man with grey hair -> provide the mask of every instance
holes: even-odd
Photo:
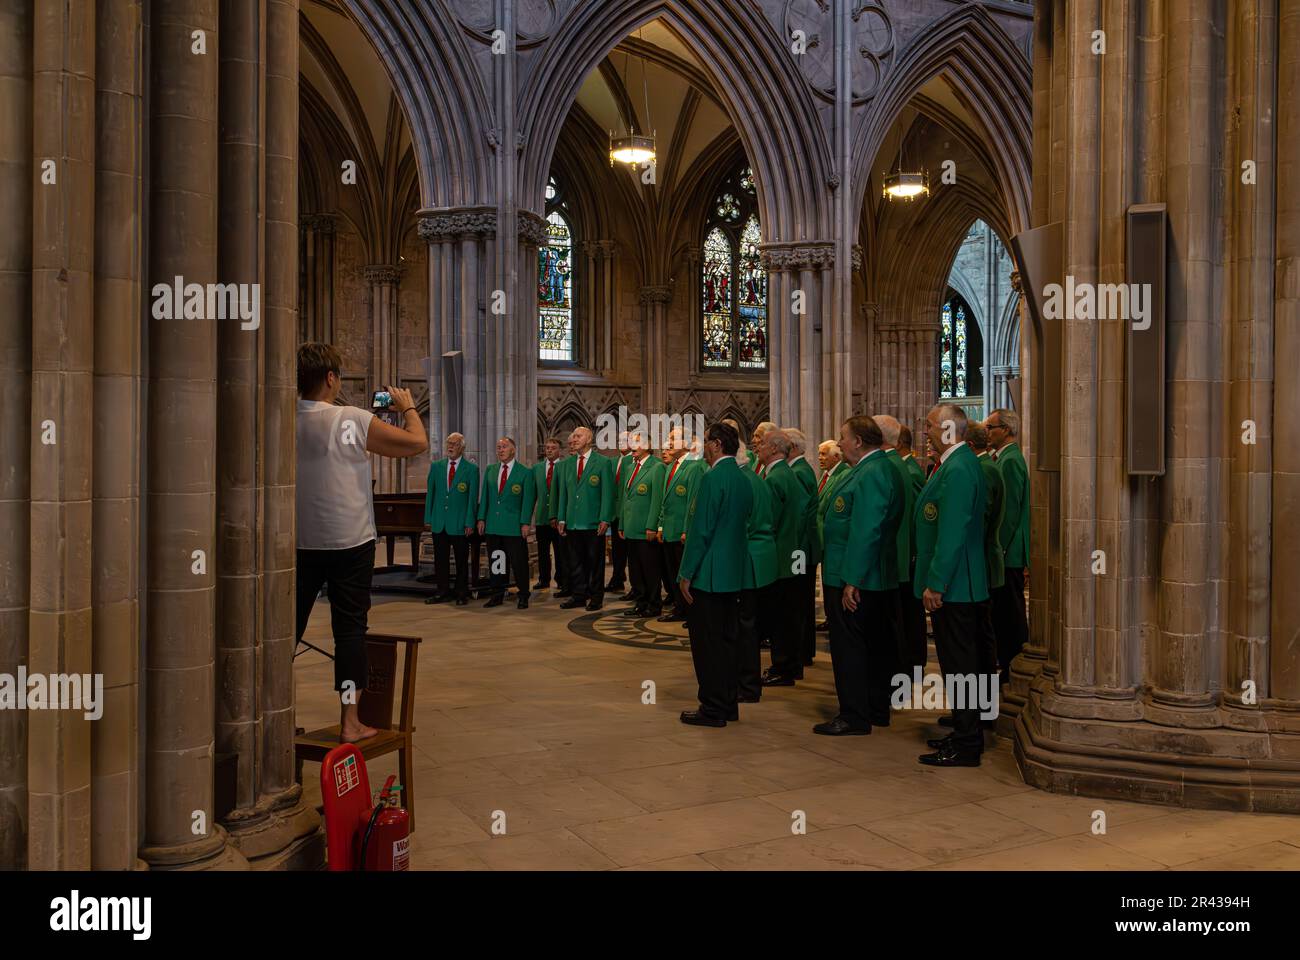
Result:
[[[454,600],[457,605],[467,605],[469,595],[469,537],[474,534],[478,515],[480,483],[478,465],[464,458],[465,442],[462,434],[454,432],[447,435],[444,446],[445,456],[431,463],[426,483],[425,523],[430,527],[434,550],[437,593],[426,599],[425,603],[440,603]],[[455,593],[451,591],[450,568],[453,554],[455,559]]]
[[[751,439],[750,451],[752,451],[749,462],[751,466],[760,477],[766,473],[766,466],[761,463],[758,454],[758,447],[768,432],[778,429],[775,423],[768,421],[761,421],[754,429]]]
[[[1003,684],[1008,682],[1010,663],[1027,642],[1028,632],[1025,610],[1025,569],[1028,565],[1029,523],[1029,483],[1026,463],[1018,444],[1021,421],[1017,412],[1007,409],[996,409],[988,415],[985,425],[994,460],[1003,481],[1004,495],[1003,518],[999,533],[1004,563],[1004,584],[992,592],[994,629],[997,637],[999,667]]]
[[[798,621],[802,642],[802,651],[805,665],[812,665],[816,652],[816,534],[818,498],[816,476],[806,457],[807,438],[803,431],[788,426],[781,431],[790,442],[790,450],[787,456],[787,463],[808,494],[802,525],[801,542],[806,568],[804,573],[797,575],[799,605]]]
[[[922,764],[937,766],[979,766],[983,748],[983,731],[980,724],[980,704],[971,702],[970,693],[979,686],[981,631],[979,604],[988,598],[984,533],[985,481],[975,454],[965,442],[968,421],[963,410],[952,404],[939,404],[932,408],[926,418],[926,436],[938,457],[938,466],[923,489],[914,511],[917,559],[913,589],[933,618],[937,651],[948,689],[965,689],[967,694],[952,705],[953,732],[944,738],[928,741],[935,752],[918,757]]]
[[[818,448],[819,467],[821,475],[816,494],[815,549],[815,554],[810,563],[810,568],[815,564],[821,564],[824,553],[824,523],[827,510],[833,501],[835,489],[846,477],[851,470],[851,466],[844,462],[838,440],[833,438],[823,441]],[[829,632],[829,620],[823,620],[815,626],[816,632]]]
[[[899,525],[895,542],[897,569],[899,580],[896,590],[899,601],[899,616],[896,622],[898,653],[898,663],[903,672],[910,673],[916,667],[924,668],[927,657],[927,641],[924,609],[920,600],[913,595],[912,583],[915,561],[913,514],[917,492],[912,482],[912,476],[897,449],[902,428],[898,420],[890,415],[880,414],[872,417],[881,430],[886,458],[902,480],[904,499],[902,519]]]

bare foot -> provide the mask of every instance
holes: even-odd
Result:
[[[377,734],[378,730],[358,723],[356,726],[345,726],[341,729],[340,738],[340,743],[355,743],[359,741],[373,737]]]

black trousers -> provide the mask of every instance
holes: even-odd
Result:
[[[768,624],[771,641],[771,668],[773,672],[802,680],[804,669],[804,641],[801,630],[799,601],[802,595],[802,587],[797,576],[777,580],[761,589],[759,633],[761,639],[763,622]]]
[[[945,674],[945,688],[950,676],[977,681],[981,667],[982,625],[982,612],[980,603],[944,602],[942,606],[930,615],[934,624],[936,648]],[[979,706],[967,700],[959,707],[955,704],[950,705],[954,723],[952,737],[957,748],[965,752],[982,753],[983,737]],[[970,685],[958,682],[956,689],[959,694]]]
[[[594,530],[567,530],[563,539],[568,543],[570,571],[570,588],[575,599],[588,601],[603,602],[604,592],[604,538]]]
[[[342,690],[345,682],[351,682],[355,691],[367,688],[368,672],[365,644],[370,606],[376,544],[373,540],[355,547],[339,550],[297,550],[296,613],[296,639],[301,640],[316,598],[322,586],[327,585],[334,645],[335,689]]]
[[[991,599],[979,603],[980,611],[980,673],[991,675],[998,673],[997,644],[992,617],[993,604]]]
[[[486,538],[490,576],[489,580],[494,596],[505,597],[508,584],[507,572],[512,575],[521,599],[529,598],[529,568],[527,542],[522,536],[508,536],[493,534],[488,534]]]
[[[555,558],[555,581],[560,590],[567,590],[569,579],[569,559],[557,530],[548,524],[540,524],[536,527],[538,547],[538,579],[543,588],[549,586],[552,576],[552,551]]]
[[[619,520],[615,520],[610,523],[611,539],[611,556],[612,570],[609,582],[616,588],[620,588],[625,584],[628,559],[628,542],[619,537],[620,525]]]
[[[455,596],[460,597],[468,596],[469,542],[466,536],[443,532],[432,534],[435,556],[435,570],[438,595],[447,596],[450,588],[450,560],[453,553],[455,558]]]
[[[735,716],[737,708],[738,674],[737,668],[738,656],[738,593],[714,593],[692,588],[693,603],[689,604],[688,625],[692,654],[698,685],[699,711],[707,717],[725,720]]]
[[[899,659],[901,671],[910,673],[916,667],[924,668],[928,658],[928,649],[926,617],[922,600],[914,595],[912,581],[901,583],[897,590],[900,612],[900,648]]]
[[[856,614],[843,609],[843,587],[823,586],[824,602],[829,631],[829,640],[834,678],[839,705],[839,716],[854,727],[868,729],[871,725],[871,707],[867,668],[867,644],[862,629],[862,619]]]
[[[812,572],[796,575],[802,590],[798,614],[803,637],[803,652],[805,661],[815,660],[816,650],[816,634],[815,630],[816,620],[816,577],[814,568]]]
[[[757,625],[760,609],[760,592],[756,589],[746,589],[739,592],[737,632],[738,696],[747,699],[759,699],[762,693],[761,674],[762,670],[761,651]]]
[[[1013,569],[1008,567],[1005,572],[1005,583],[1003,587],[995,589],[992,594],[994,628],[997,639],[997,655],[1003,683],[1008,682],[1011,659],[1020,653],[1028,639],[1028,628],[1025,611],[1024,584],[1024,570],[1020,568]]]
[[[859,607],[856,612],[862,624],[862,633],[866,641],[868,693],[872,723],[878,725],[888,725],[891,717],[891,701],[894,677],[902,671],[899,656],[901,625],[900,606],[896,590],[870,591],[860,591]]]
[[[684,614],[686,604],[682,601],[677,579],[685,544],[678,540],[673,542],[665,542],[661,544],[661,568],[663,585],[671,603],[678,613]]]
[[[624,541],[628,555],[628,569],[633,589],[636,608],[654,616],[662,611],[662,602],[660,589],[662,576],[660,544],[656,541],[628,539]]]

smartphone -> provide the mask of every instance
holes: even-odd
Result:
[[[380,390],[374,392],[372,400],[372,408],[377,409],[386,409],[392,405],[392,395],[386,390]]]

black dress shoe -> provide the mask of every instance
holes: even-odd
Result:
[[[761,682],[764,687],[775,686],[795,686],[795,678],[768,669],[762,676]]]
[[[771,644],[770,640],[766,639],[760,639],[760,649],[771,649]]]
[[[561,599],[571,597],[573,596],[572,591],[566,588],[557,591],[554,595],[555,598]]]
[[[646,618],[658,618],[662,613],[662,607],[652,607],[650,608],[646,608],[643,614]]]
[[[529,603],[528,597],[524,596],[518,597],[517,605],[517,609],[523,610],[528,609]]]
[[[813,733],[830,736],[855,736],[870,735],[871,727],[861,727],[852,725],[842,717],[838,716],[831,720],[813,726]]]
[[[603,601],[591,600],[587,602],[585,606],[588,611],[597,611],[603,608]]]
[[[685,616],[679,613],[674,609],[668,613],[658,617],[657,620],[664,623],[685,621]]]
[[[727,721],[723,719],[710,717],[697,710],[695,711],[683,711],[680,716],[680,721],[684,724],[720,728],[726,726]]]
[[[803,661],[805,666],[810,666],[814,665],[814,658],[807,658]]]
[[[954,719],[952,715],[941,715],[937,721],[938,725],[948,728],[953,728],[955,725]]]
[[[533,590],[540,590],[547,589],[550,583],[540,581],[533,585]]]
[[[561,609],[573,609],[587,606],[586,601],[580,598],[572,597],[560,605]]]
[[[925,754],[918,757],[919,762],[924,765],[947,767],[978,767],[980,763],[980,752],[960,750],[952,741],[948,741],[935,752],[930,754]]]
[[[886,727],[890,726],[891,717],[887,714],[876,717],[872,716],[871,720],[872,726]]]
[[[940,738],[936,738],[926,739],[927,746],[935,750],[941,750],[947,745],[951,743],[951,735]]]
[[[737,701],[738,703],[751,704],[755,704],[760,702],[761,697],[757,695],[753,696],[738,696]]]
[[[484,608],[490,608],[502,605],[504,601],[503,597],[499,596],[493,596],[484,604]]]
[[[738,710],[734,710],[729,713],[727,718],[728,722],[738,722],[739,718],[739,714]]]
[[[640,608],[634,608],[632,609],[621,611],[621,616],[631,619],[642,618],[645,616]]]
[[[470,599],[466,596],[465,596],[455,598],[455,606],[463,606],[468,605]]]
[[[828,621],[824,620],[817,624],[815,628],[817,632],[829,632],[829,626]]]
[[[620,601],[631,601],[635,599],[636,595],[634,591],[629,590],[620,596]]]

